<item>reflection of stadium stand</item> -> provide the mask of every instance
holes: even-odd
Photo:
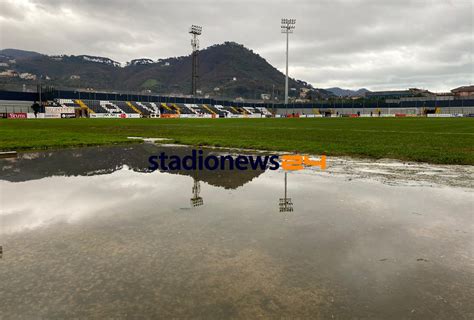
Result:
[[[118,146],[92,147],[30,153],[20,153],[18,159],[0,159],[0,180],[15,182],[34,180],[52,176],[84,176],[109,174],[126,166],[137,172],[148,173],[148,159],[150,155],[154,155],[164,152],[168,154],[183,157],[191,153],[191,149],[186,147],[164,147],[146,143],[122,147]],[[263,170],[252,170],[240,171],[227,169],[210,171],[206,170],[194,171],[165,171],[169,173],[190,176],[199,181],[203,181],[211,185],[231,189],[235,189],[247,183],[264,172]],[[208,155],[210,151],[204,150],[203,156]]]
[[[280,198],[279,201],[279,211],[282,212],[292,212],[293,210],[293,206],[292,199],[287,196],[287,172],[285,172],[284,185],[285,185],[284,190],[284,198]]]

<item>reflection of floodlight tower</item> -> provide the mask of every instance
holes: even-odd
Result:
[[[285,189],[284,198],[280,198],[279,201],[279,211],[282,212],[292,212],[293,210],[293,204],[291,198],[288,198],[287,195],[287,172],[285,172]]]
[[[203,205],[203,198],[199,196],[200,192],[200,183],[198,180],[194,179],[194,182],[192,190],[193,194],[193,196],[191,199],[191,206],[194,207],[200,206]]]
[[[285,89],[285,105],[289,104],[288,103],[288,64],[289,38],[289,34],[292,33],[295,28],[296,19],[281,19],[281,33],[286,33],[286,68]]]
[[[192,25],[190,28],[189,33],[193,35],[192,36],[191,43],[193,52],[192,53],[192,95],[195,96],[196,94],[197,89],[198,67],[198,59],[199,45],[199,41],[197,37],[199,35],[201,35],[202,31],[202,26]]]

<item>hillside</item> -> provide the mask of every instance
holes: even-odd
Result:
[[[328,91],[339,97],[344,97],[363,96],[366,92],[370,92],[370,91],[364,88],[362,88],[357,90],[343,89],[338,87],[335,87],[326,89]]]
[[[84,55],[72,56],[63,55],[59,56],[48,56],[37,53],[12,49],[0,50],[0,89],[21,89],[23,85],[34,86],[40,77],[42,83],[54,86],[58,88],[81,89],[146,92],[152,94],[163,94],[186,95],[190,94],[191,70],[191,56],[162,59],[155,61],[148,59],[135,59],[122,66],[117,62],[107,58]],[[274,94],[283,100],[284,88],[284,74],[280,72],[259,55],[241,45],[231,42],[212,46],[201,51],[199,57],[199,87],[203,96],[208,95],[215,98],[232,98],[241,97],[251,99],[260,99],[260,94]],[[297,88],[289,91],[294,95],[299,94],[299,90],[304,87],[312,89],[311,86],[302,81],[290,80],[290,88]],[[332,94],[322,89],[312,91],[311,96],[324,98]]]

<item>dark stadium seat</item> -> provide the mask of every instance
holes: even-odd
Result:
[[[100,101],[96,100],[82,100],[85,105],[94,112],[97,113],[110,113],[109,110],[100,105]]]
[[[75,102],[75,100],[69,99],[55,99],[54,101],[60,105],[61,106],[65,107],[69,107],[80,108],[80,105]]]
[[[178,113],[176,109],[170,104],[165,103],[161,103],[160,106],[160,112],[163,114],[176,114]]]
[[[114,104],[121,110],[125,113],[135,114],[137,113],[133,108],[128,105],[126,101],[114,101]]]
[[[210,112],[202,105],[195,104],[194,107],[194,108],[198,113],[203,114],[213,114]]]
[[[186,104],[186,106],[190,109],[196,114],[201,115],[208,114],[212,114],[212,112],[211,112],[204,107],[204,105],[192,104]]]
[[[207,105],[207,107],[220,117],[224,117],[226,116],[226,112],[225,112],[221,110],[220,110],[214,106],[211,105]]]
[[[153,113],[153,109],[151,109],[147,106],[144,104],[140,102],[130,102],[134,107],[140,111],[142,115],[147,116],[148,116]]]
[[[175,104],[179,109],[181,114],[193,114],[195,113],[184,104],[177,104],[179,103]]]
[[[211,110],[208,106],[209,105],[201,104],[197,106],[202,110],[203,110],[203,114],[213,114],[212,108]]]
[[[224,106],[223,109],[231,113],[232,114],[237,115],[241,114],[238,110],[233,107],[228,106]]]

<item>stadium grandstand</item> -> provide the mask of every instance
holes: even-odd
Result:
[[[268,103],[250,103],[207,99],[157,96],[73,91],[61,91],[49,90],[41,95],[29,92],[0,91],[0,117],[23,118],[33,117],[48,118],[64,118],[81,117],[102,118],[106,117],[117,118],[132,118],[151,117],[174,118],[252,118],[277,117],[367,117],[416,116],[440,117],[445,116],[474,116],[474,96],[438,96],[434,95],[424,96],[404,96],[384,98],[339,99],[315,101],[311,103],[291,103],[287,105]],[[34,101],[40,102],[41,107],[35,116],[32,107]]]

